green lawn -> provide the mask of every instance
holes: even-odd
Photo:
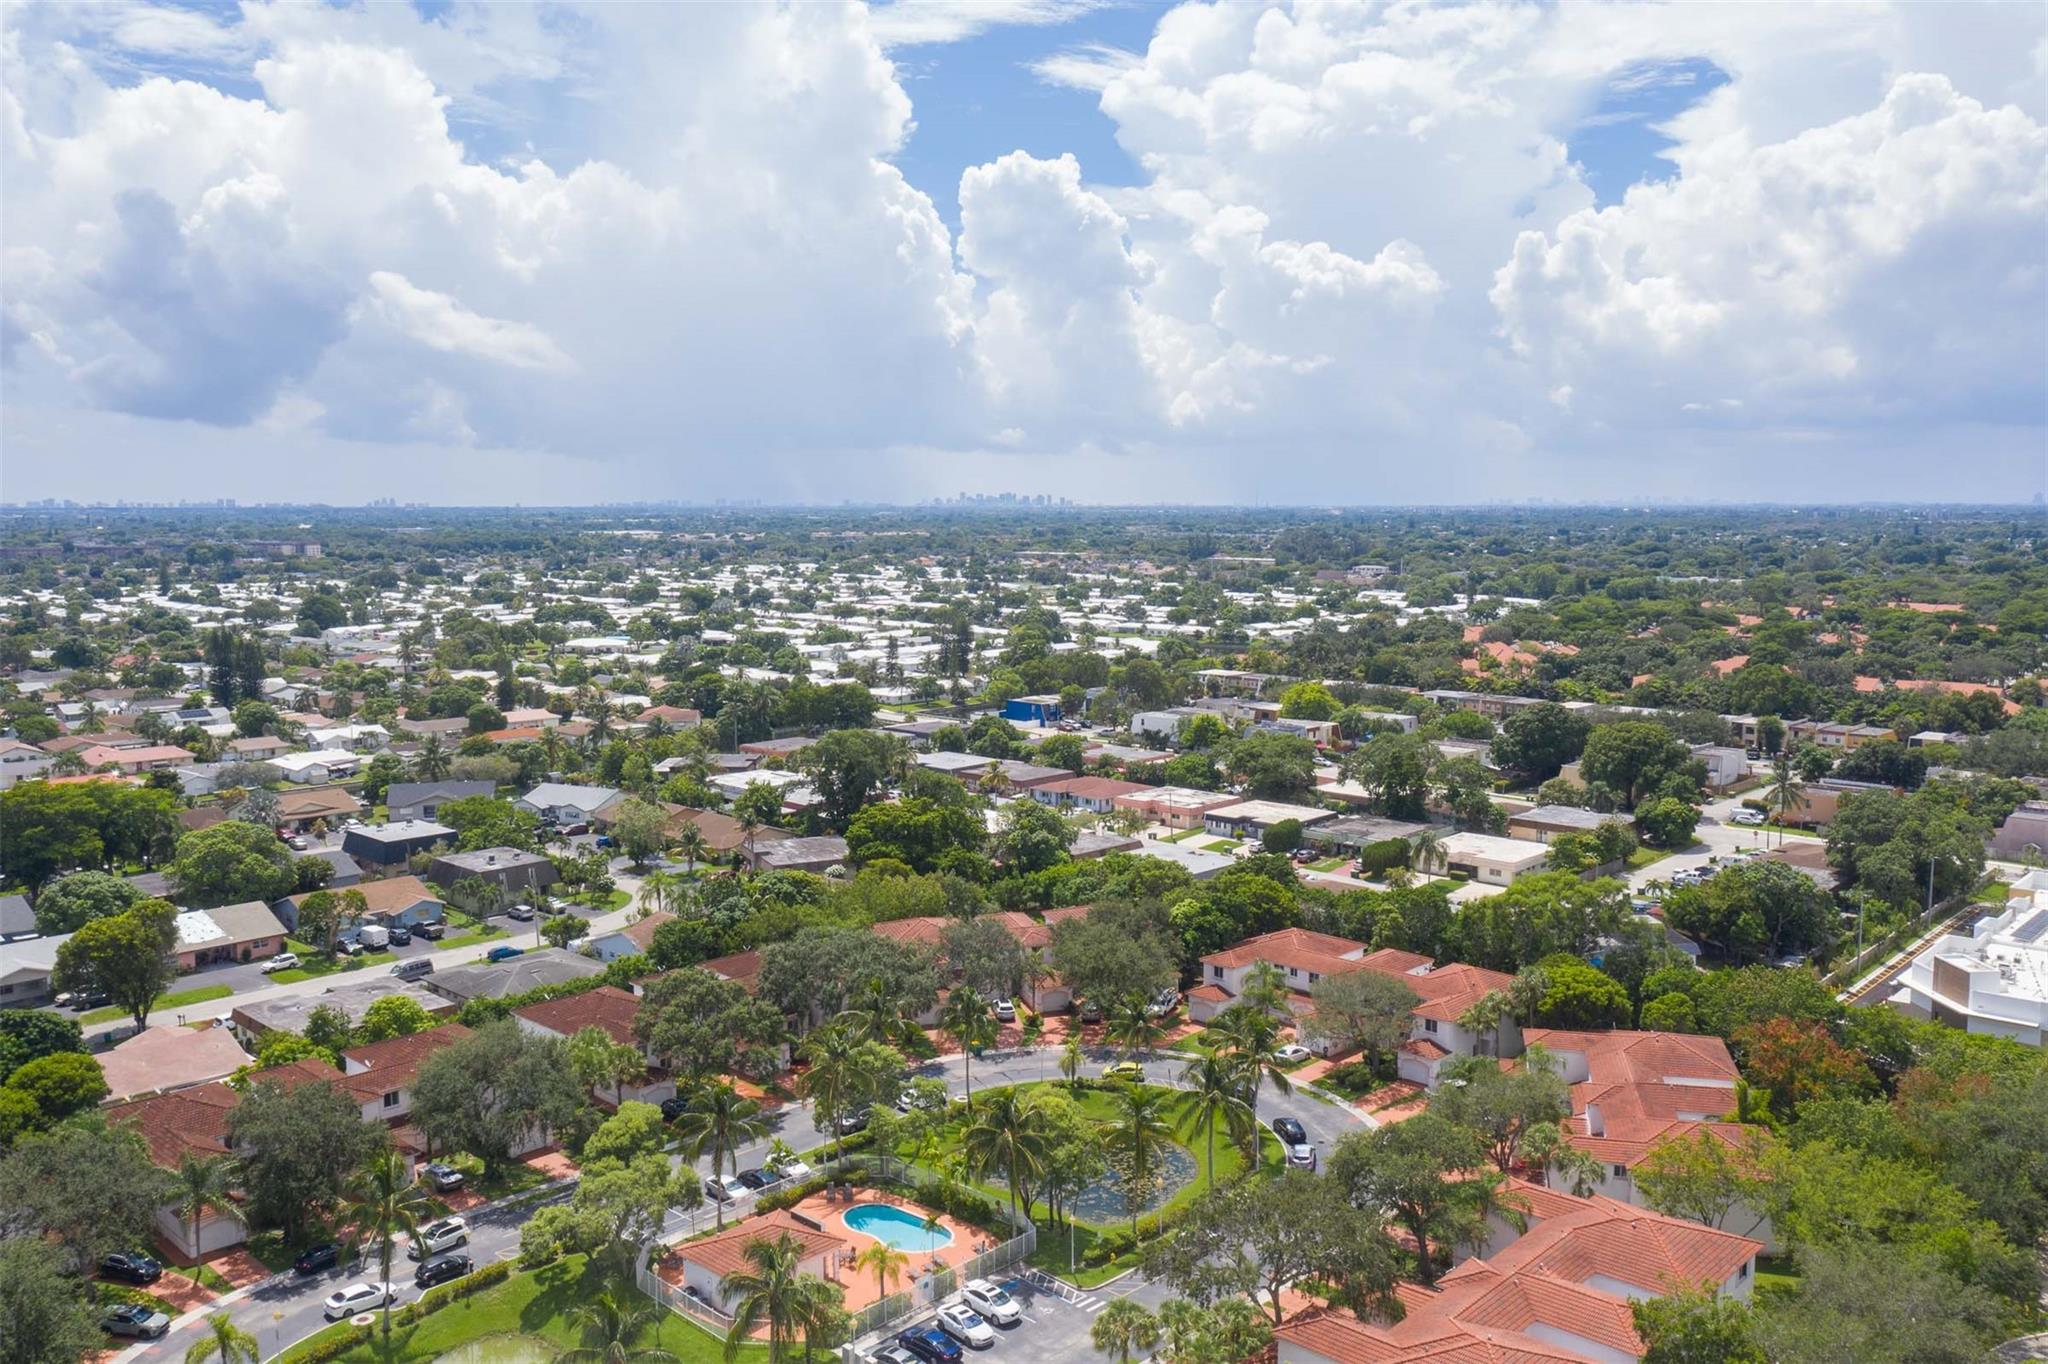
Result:
[[[643,1302],[630,1281],[621,1285],[602,1272],[589,1268],[581,1256],[573,1256],[538,1271],[515,1273],[500,1284],[449,1305],[407,1327],[393,1326],[388,1353],[377,1338],[337,1358],[349,1364],[425,1364],[452,1350],[481,1342],[503,1342],[503,1356],[515,1359],[522,1344],[544,1357],[578,1345],[578,1331],[569,1314],[606,1287]],[[630,1342],[636,1348],[660,1348],[670,1352],[683,1364],[718,1364],[725,1359],[723,1342],[690,1320],[664,1309],[652,1329],[644,1330]],[[348,1323],[338,1323],[296,1344],[279,1357],[285,1364],[303,1357],[317,1343],[348,1332]],[[764,1346],[748,1346],[737,1355],[740,1360],[763,1361],[768,1355]],[[493,1357],[488,1346],[479,1358]]]
[[[1337,856],[1317,860],[1307,865],[1309,870],[1321,872],[1332,872],[1340,870],[1346,867],[1352,859],[1344,856]]]
[[[1192,838],[1202,836],[1206,831],[1199,826],[1174,833],[1161,841],[1172,843],[1179,843]]]
[[[1627,869],[1632,871],[1641,869],[1673,855],[1675,850],[1667,850],[1644,847],[1640,847],[1629,856],[1626,862]]]
[[[1802,1280],[1794,1260],[1788,1255],[1774,1256],[1760,1256],[1757,1262],[1756,1287],[1759,1292],[1769,1291],[1789,1293],[1797,1291]]]
[[[595,913],[604,913],[623,908],[633,902],[631,893],[622,889],[615,889],[603,898],[601,902],[582,895],[571,897],[571,902],[589,908]]]
[[[224,985],[212,985],[165,995],[159,998],[152,1007],[152,1013],[161,1013],[175,1010],[181,1007],[226,997],[232,993],[231,988]],[[82,1014],[77,1021],[84,1025],[92,1025],[128,1017],[128,1011],[118,1006],[108,1006]]]
[[[505,930],[492,926],[486,925],[440,941],[435,946],[441,949],[463,947],[508,936]]]
[[[1241,845],[1238,840],[1223,838],[1201,845],[1202,850],[1218,852],[1229,852]]]
[[[301,957],[301,966],[274,973],[269,979],[274,983],[290,983],[363,969],[373,965],[387,964],[397,959],[390,951],[378,951],[351,958],[342,956],[324,957],[310,944],[287,937],[286,948]]]
[[[495,1178],[486,1180],[483,1174],[483,1161],[467,1153],[458,1153],[447,1157],[447,1162],[464,1172],[472,1189],[485,1197],[493,1200],[538,1187],[549,1182],[550,1176],[522,1162],[511,1162],[502,1167]]]

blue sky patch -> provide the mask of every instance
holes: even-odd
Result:
[[[1632,185],[1672,178],[1674,167],[1662,154],[1675,143],[1657,128],[1729,81],[1728,73],[1702,57],[1679,61],[1631,67],[1613,75],[1593,110],[1565,135],[1572,156],[1580,165],[1600,207],[1619,202]]]

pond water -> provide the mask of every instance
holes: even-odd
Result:
[[[439,1356],[434,1364],[549,1364],[557,1352],[545,1339],[522,1335],[497,1335],[472,1342]]]
[[[1131,1216],[1123,1202],[1119,1177],[1113,1170],[1075,1196],[1070,1209],[1083,1220],[1106,1225]],[[1197,1160],[1188,1150],[1178,1145],[1169,1145],[1160,1154],[1161,1181],[1158,1194],[1139,1209],[1140,1213],[1149,1212],[1161,1206],[1195,1179],[1198,1171]]]

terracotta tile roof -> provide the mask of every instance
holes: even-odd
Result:
[[[359,1074],[344,1074],[339,1081],[342,1088],[362,1102],[411,1085],[421,1062],[436,1051],[472,1036],[470,1028],[451,1022],[421,1032],[352,1048],[342,1053],[343,1062],[368,1067]]]
[[[1201,1000],[1206,1002],[1227,1003],[1233,996],[1221,987],[1212,983],[1203,983],[1186,992],[1189,1000]]]
[[[644,917],[611,932],[624,937],[644,954],[650,946],[652,938],[657,930],[665,924],[675,921],[677,916],[667,911],[655,911]]]
[[[1044,910],[1042,917],[1046,925],[1050,928],[1073,919],[1086,917],[1092,909],[1093,905],[1077,905]]]
[[[1063,795],[1077,799],[1111,800],[1118,796],[1137,794],[1154,789],[1144,784],[1097,776],[1078,776],[1063,780],[1056,780],[1037,785],[1034,790]]]
[[[1740,1076],[1725,1043],[1720,1038],[1663,1032],[1623,1030],[1587,1032],[1530,1027],[1522,1032],[1526,1046],[1542,1045],[1553,1053],[1574,1052],[1586,1055],[1591,1080],[1613,1083],[1632,1082],[1660,1082],[1675,1079],[1708,1080],[1731,1084]]]
[[[749,1219],[715,1235],[687,1243],[677,1248],[677,1253],[721,1278],[747,1268],[746,1247],[756,1242],[773,1242],[786,1233],[798,1244],[800,1260],[807,1260],[820,1254],[851,1249],[851,1243],[840,1237],[805,1224],[787,1211],[777,1211]]]
[[[1205,956],[1202,961],[1208,965],[1232,968],[1263,962],[1327,972],[1340,963],[1356,966],[1366,944],[1339,937],[1298,928],[1287,928],[1247,939],[1228,949]]]
[[[104,1111],[110,1125],[132,1124],[144,1139],[154,1163],[165,1168],[175,1168],[186,1153],[207,1157],[227,1154],[226,1134],[229,1114],[240,1101],[242,1095],[221,1081],[114,1106]]]
[[[871,926],[871,933],[902,944],[936,947],[942,940],[945,929],[950,921],[942,916],[921,916],[881,922]]]
[[[572,1036],[584,1027],[597,1026],[609,1033],[615,1042],[633,1045],[632,1024],[641,1003],[637,996],[613,986],[602,986],[587,991],[521,1007],[512,1011],[518,1016],[565,1037]]]
[[[738,982],[750,993],[756,992],[763,959],[759,948],[698,963],[699,967],[725,979]]]

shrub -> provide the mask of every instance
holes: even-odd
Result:
[[[1408,865],[1412,849],[1405,838],[1390,838],[1367,845],[1360,852],[1358,859],[1360,869],[1368,874],[1376,875],[1395,868]]]
[[[767,1212],[789,1208],[825,1188],[835,1175],[817,1174],[798,1183],[762,1196],[757,1199],[755,1206],[758,1211]]]
[[[323,1364],[342,1357],[371,1341],[374,1333],[371,1328],[351,1326],[328,1339],[292,1352],[294,1364]]]

